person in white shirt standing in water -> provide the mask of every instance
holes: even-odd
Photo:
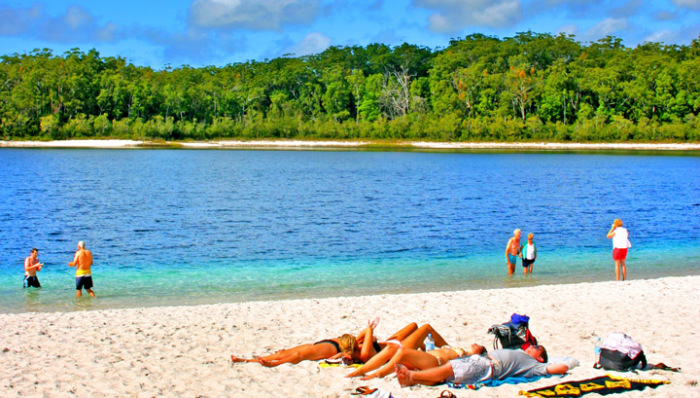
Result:
[[[622,281],[626,280],[626,267],[625,263],[627,255],[628,249],[631,245],[629,238],[629,233],[627,229],[622,226],[623,222],[619,219],[615,219],[611,228],[607,235],[607,239],[612,239],[613,247],[613,252],[612,256],[615,263],[616,280],[620,282],[620,269],[622,272]]]
[[[533,241],[534,236],[533,233],[529,233],[527,237],[527,243],[521,246],[520,251],[520,255],[522,259],[522,265],[524,269],[524,275],[532,274],[533,269],[533,265],[537,257],[537,251],[536,246]]]

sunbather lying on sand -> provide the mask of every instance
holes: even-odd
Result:
[[[385,341],[372,346],[371,349],[368,345],[363,344],[363,350],[368,350],[370,355],[365,355],[363,359],[364,365],[348,375],[348,377],[362,376],[374,370],[378,369],[386,363],[391,360],[398,350],[403,347],[411,349],[416,349],[422,346],[424,341],[428,334],[432,335],[436,347],[446,346],[447,342],[442,337],[431,325],[425,324],[420,327],[415,323],[411,323],[394,334]],[[363,341],[373,341],[373,328],[366,328],[364,331]],[[376,348],[382,348],[377,353]]]
[[[366,374],[361,380],[368,380],[374,378],[380,378],[389,375],[395,371],[395,364],[399,363],[404,365],[411,369],[423,370],[437,367],[459,357],[475,355],[482,355],[486,354],[486,350],[484,346],[477,344],[471,344],[466,350],[459,347],[444,346],[434,350],[424,351],[403,347],[399,348],[389,362],[375,372]]]
[[[256,362],[268,367],[274,367],[286,363],[296,364],[305,360],[335,359],[344,357],[357,361],[362,361],[370,358],[381,350],[381,346],[373,340],[372,330],[377,326],[379,320],[378,318],[373,321],[368,322],[368,326],[356,337],[349,334],[345,334],[337,338],[322,340],[312,344],[304,344],[291,348],[281,350],[273,354],[249,359],[244,359],[231,354],[231,358],[233,362]],[[366,340],[370,344],[363,344]]]
[[[289,363],[296,364],[305,360],[335,359],[345,355],[351,357],[358,352],[356,337],[349,334],[345,334],[337,338],[322,340],[312,344],[304,344],[291,348],[281,350],[273,354],[261,357],[249,359],[241,358],[231,355],[232,362],[256,362],[267,367],[275,367],[285,363]]]
[[[510,349],[494,350],[487,356],[474,355],[467,357],[463,357],[452,360],[445,364],[429,369],[412,371],[399,362],[394,366],[400,385],[404,387],[418,384],[433,385],[450,381],[463,384],[471,384],[493,380],[501,380],[511,377],[518,377],[531,378],[566,373],[570,367],[563,363],[555,364],[547,364],[547,353],[543,346],[532,345],[524,351],[519,349],[514,350]]]

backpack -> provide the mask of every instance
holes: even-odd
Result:
[[[635,370],[640,363],[643,370],[647,365],[647,361],[641,345],[635,341],[629,336],[623,333],[615,332],[608,335],[600,347],[600,354],[594,367],[598,369],[602,368],[608,370],[622,371]]]
[[[529,329],[529,317],[526,315],[521,315],[513,313],[511,319],[508,323],[492,325],[487,332],[495,335],[493,345],[494,349],[498,349],[499,343],[501,348],[508,349],[508,348],[515,349],[519,348],[526,349],[531,345],[537,345],[537,340],[531,333]]]

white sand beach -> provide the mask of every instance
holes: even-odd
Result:
[[[3,397],[347,397],[357,386],[368,385],[392,392],[394,397],[438,397],[445,386],[400,388],[395,376],[366,382],[344,377],[350,370],[341,368],[322,369],[312,362],[268,368],[255,364],[232,364],[228,356],[233,353],[243,356],[266,354],[277,349],[359,331],[371,317],[382,317],[376,332],[380,339],[410,322],[431,323],[452,345],[465,345],[475,342],[491,347],[492,337],[485,332],[493,324],[507,321],[513,312],[530,315],[532,333],[548,348],[550,357],[573,356],[582,363],[563,378],[543,379],[529,384],[485,387],[477,391],[453,390],[458,397],[516,397],[519,390],[545,386],[568,380],[580,380],[605,374],[592,368],[596,335],[604,336],[613,331],[625,332],[643,345],[649,361],[683,368],[681,373],[656,370],[641,372],[633,378],[670,380],[671,384],[639,392],[625,393],[624,397],[700,397],[699,331],[697,326],[700,315],[700,275],[625,282],[589,283],[506,289],[263,302],[250,302],[199,306],[108,310],[62,313],[0,314],[0,390]]]
[[[293,149],[356,148],[384,146],[407,148],[440,150],[479,149],[510,150],[575,150],[579,151],[594,150],[660,150],[681,151],[700,150],[700,143],[565,143],[543,142],[421,142],[417,141],[395,142],[358,141],[280,140],[253,140],[249,141],[233,140],[198,142],[156,142],[129,140],[65,140],[61,141],[0,141],[0,147],[72,148],[130,148],[149,147],[162,145],[195,149],[220,149],[224,148],[237,149]]]
[[[136,147],[145,143],[144,141],[122,140],[58,140],[54,141],[0,141],[0,147],[25,147],[48,148],[123,148]]]

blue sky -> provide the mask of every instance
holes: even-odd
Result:
[[[298,56],[321,52],[330,46],[366,45],[372,43],[382,43],[394,46],[405,42],[435,49],[448,46],[449,40],[478,32],[503,38],[528,30],[540,33],[572,33],[581,42],[595,41],[607,35],[619,36],[629,48],[645,41],[687,45],[700,34],[700,0],[337,0],[63,0],[25,1],[0,0],[0,54],[27,53],[36,48],[49,48],[58,54],[76,47],[84,51],[94,48],[103,56],[122,56],[132,63],[161,69],[167,66],[177,67],[186,64],[197,67],[275,58],[285,54]]]

